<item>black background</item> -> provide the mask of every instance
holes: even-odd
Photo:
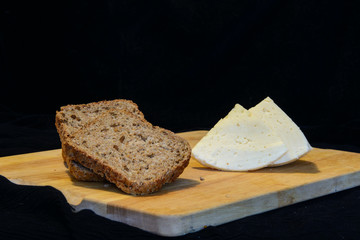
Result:
[[[63,105],[89,102],[107,99],[123,98],[130,99],[137,103],[150,122],[176,132],[210,128],[238,102],[248,109],[269,96],[298,124],[314,147],[325,147],[360,152],[360,113],[359,109],[360,49],[360,10],[356,1],[189,1],[132,1],[128,0],[112,1],[15,1],[0,2],[0,156],[60,148],[60,143],[54,124],[55,111]],[[292,237],[326,236],[339,239],[359,236],[359,232],[351,227],[360,211],[354,202],[360,199],[359,188],[324,198],[255,217],[246,219],[234,226],[211,228],[193,237],[229,236],[250,236],[259,238]],[[324,218],[342,211],[335,206],[343,205],[343,210],[352,221],[330,218],[334,225]],[[125,232],[124,237],[142,233],[111,223],[106,223]],[[41,229],[42,217],[33,212],[28,216],[35,216],[33,231]],[[255,228],[272,225],[272,230],[265,235],[256,235]],[[281,225],[286,225],[291,231],[280,234]],[[19,214],[18,219],[11,218],[15,223],[20,219],[26,222],[25,215]],[[266,221],[268,217],[283,220],[277,225],[273,221]],[[5,212],[13,213],[15,206],[10,205]],[[55,224],[54,232],[66,231]],[[325,224],[313,223],[317,216]],[[15,186],[9,187],[4,178],[4,186],[10,191]],[[30,190],[26,188],[22,196],[26,196]],[[334,234],[334,230],[342,232],[339,236]],[[73,220],[82,217],[69,215]],[[310,231],[312,222],[316,230]],[[3,198],[6,203],[12,199]],[[97,219],[102,227],[104,222]],[[300,221],[302,225],[294,225]]]

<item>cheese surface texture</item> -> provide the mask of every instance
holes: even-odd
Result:
[[[304,135],[300,129],[282,109],[276,105],[270,97],[268,97],[254,107],[248,111],[255,117],[261,120],[278,135],[285,144],[288,150],[286,154],[285,154],[270,166],[276,166],[285,164],[296,160],[311,150],[311,146]]]
[[[195,158],[204,165],[213,168],[231,171],[245,171],[254,170],[265,167],[274,162],[287,152],[286,144],[261,120],[255,117],[247,110],[237,103],[226,117],[220,120],[198,143],[193,149],[192,152]]]
[[[200,140],[192,150],[192,154],[199,162],[205,166],[217,169],[231,171],[246,171],[259,169],[264,167],[284,165],[298,159],[311,150],[311,146],[298,126],[275,104],[271,98],[268,97],[254,107],[248,110],[237,103],[225,118],[219,120],[215,126]]]

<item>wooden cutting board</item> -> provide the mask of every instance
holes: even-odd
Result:
[[[0,158],[0,174],[18,184],[35,185],[49,185],[55,187],[63,193],[70,204],[74,206],[76,210],[89,209],[100,215],[113,220],[122,222],[163,236],[176,236],[200,230],[207,226],[218,225],[241,218],[343,190],[360,185],[360,154],[342,151],[315,148],[296,162],[280,167],[268,168],[251,172],[227,172],[208,169],[192,159],[182,175],[173,183],[166,185],[160,192],[146,196],[133,196],[125,194],[109,183],[79,182],[71,179],[66,168],[64,167],[60,149]],[[206,131],[192,131],[178,134],[186,139],[193,146],[205,135]]]

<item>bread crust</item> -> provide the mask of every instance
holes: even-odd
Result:
[[[69,169],[70,176],[77,180],[82,181],[86,181],[99,182],[106,181],[106,179],[95,173],[90,169],[86,168],[79,163],[77,161],[75,157],[73,157],[74,153],[70,152],[70,149],[67,149],[62,143],[62,158],[63,156],[65,166]]]

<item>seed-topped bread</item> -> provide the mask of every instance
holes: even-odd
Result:
[[[184,168],[188,165],[191,154],[191,148],[187,141],[176,135],[170,131],[153,125],[142,118],[125,109],[121,111],[112,109],[104,113],[70,136],[67,136],[64,142],[64,149],[68,153],[82,165],[90,169],[100,176],[104,177],[125,192],[132,194],[145,194],[154,192],[158,190],[166,183],[172,182],[183,172]]]
[[[106,111],[110,109],[117,110],[122,111],[120,110],[126,109],[141,118],[144,117],[142,112],[138,108],[137,104],[129,100],[121,99],[116,100],[95,102],[86,104],[70,105],[65,106],[60,109],[56,114],[56,125],[62,144],[62,153],[65,165],[68,167],[70,173],[75,179],[85,181],[104,181],[104,178],[98,175],[91,170],[83,166],[74,159],[71,154],[65,151],[63,145],[66,137],[71,135],[80,129],[89,122],[93,120],[101,114]]]

